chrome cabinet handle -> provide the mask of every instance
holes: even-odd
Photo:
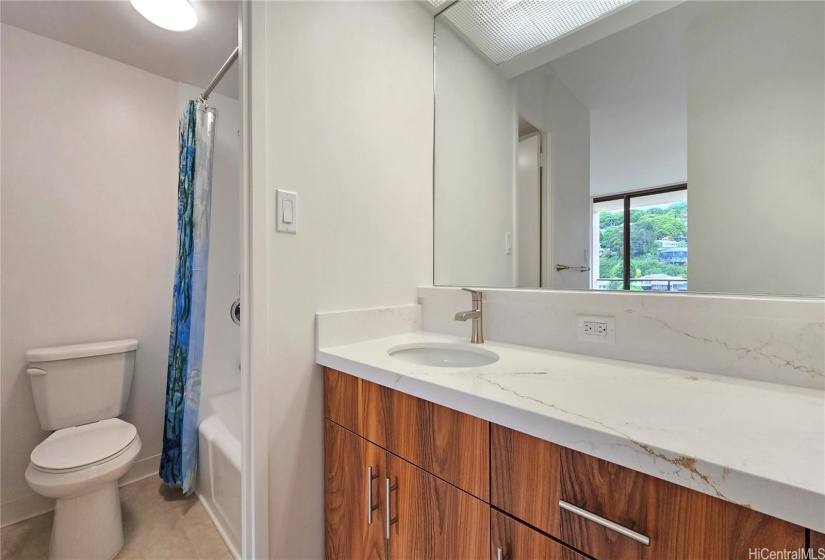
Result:
[[[497,560],[503,560],[503,550],[501,547],[497,547]]]
[[[378,504],[373,505],[373,498],[372,491],[373,481],[379,477],[379,473],[373,474],[372,466],[367,466],[367,514],[368,526],[373,522],[373,512],[379,508]]]
[[[385,478],[386,492],[386,510],[385,514],[386,522],[386,539],[389,540],[391,535],[391,526],[398,522],[398,517],[392,517],[391,512],[391,493],[398,488],[398,484],[391,485],[391,481],[389,477]]]
[[[646,546],[650,546],[650,539],[646,536],[606,519],[592,513],[562,500],[559,500],[559,507],[582,517],[606,528],[630,538]]]

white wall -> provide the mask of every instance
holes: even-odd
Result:
[[[822,225],[825,214],[825,107],[825,4],[818,2],[730,2],[697,19],[689,30],[688,117],[688,157],[690,225],[690,287],[692,291],[819,295],[825,294],[825,230]]]
[[[590,114],[588,110],[557,76],[551,76],[549,92],[549,189],[550,195],[547,199],[549,220],[547,244],[551,247],[549,269],[549,286],[558,289],[589,289],[589,274],[572,271],[556,272],[556,264],[575,266],[587,265],[584,255],[590,244],[590,200],[588,195],[590,180]]]
[[[686,26],[691,17],[706,8],[707,2],[688,2],[553,61],[550,65],[559,77],[591,112],[590,195],[597,196],[651,188],[685,181],[687,174]]]
[[[541,131],[546,132],[549,127],[548,109],[549,97],[549,77],[543,69],[536,69],[516,77],[511,80],[517,99],[518,114],[523,117]]]
[[[223,392],[240,389],[240,327],[231,320],[230,307],[239,295],[240,253],[240,136],[241,118],[239,101],[213,92],[208,101],[209,105],[217,109],[216,132],[213,161],[212,198],[207,296],[200,415],[201,420],[212,412],[211,397]],[[203,88],[180,83],[179,88],[179,101],[178,112],[182,115],[190,99],[197,99]]]
[[[416,286],[430,284],[432,277],[432,143],[433,126],[432,65],[432,16],[413,2],[273,2],[254,5],[253,18],[265,21],[265,33],[252,35],[252,64],[265,66],[267,73],[252,76],[252,134],[255,139],[257,122],[265,126],[264,155],[258,158],[260,144],[252,145],[253,190],[265,183],[268,194],[268,216],[275,216],[275,189],[294,190],[298,195],[298,233],[276,233],[272,221],[265,242],[268,250],[269,454],[269,526],[271,558],[323,558],[323,440],[322,373],[314,358],[314,313],[321,311],[405,304],[414,301]]]
[[[503,78],[462,41],[442,20],[436,20],[437,68],[436,78],[437,118],[435,128],[436,159],[435,164],[435,284],[459,286],[514,286],[514,257],[505,253],[505,234],[510,231],[515,237],[513,200],[516,173],[517,123],[514,91],[511,82]]]
[[[2,315],[2,502],[3,524],[49,509],[52,502],[38,497],[25,482],[24,473],[32,449],[49,434],[39,428],[24,363],[25,350],[32,347],[133,337],[140,341],[130,401],[124,419],[136,425],[143,444],[134,473],[156,473],[162,440],[172,288],[176,251],[178,83],[3,24],[0,117],[2,121]],[[213,288],[223,286],[236,297],[238,261],[219,265],[238,244],[237,166],[223,152],[238,136],[230,130],[231,110],[226,108],[218,117],[213,210],[213,238],[210,274],[208,322],[214,311],[228,319],[229,301],[211,307]],[[228,373],[237,377],[237,342],[222,347],[234,353]],[[228,276],[216,281],[212,271],[223,271]],[[214,357],[208,348],[204,368]],[[225,238],[234,227],[234,241]],[[213,333],[207,325],[207,346]],[[215,105],[225,101],[216,95]],[[184,92],[196,89],[181,85]]]

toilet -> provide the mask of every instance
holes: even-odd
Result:
[[[39,421],[43,429],[54,432],[33,450],[25,475],[28,483],[34,491],[43,496],[56,499],[49,558],[54,559],[108,559],[114,557],[124,545],[118,481],[131,467],[141,448],[141,441],[134,426],[118,418],[125,410],[130,392],[138,340],[128,339],[112,341],[28,350],[26,354],[27,367]]]

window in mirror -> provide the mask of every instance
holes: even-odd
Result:
[[[603,290],[658,291],[683,292],[688,289],[688,238],[687,185],[672,186],[593,199],[593,237],[592,288]]]
[[[624,198],[611,198],[606,200],[602,199],[593,201],[593,236],[594,246],[591,252],[593,262],[591,266],[593,282],[592,288],[600,290],[624,290]]]

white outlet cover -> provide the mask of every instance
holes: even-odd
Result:
[[[603,344],[615,344],[615,317],[582,315],[577,315],[577,340],[581,341],[598,343]],[[585,333],[585,322],[603,323],[607,325],[606,335],[590,334]]]

